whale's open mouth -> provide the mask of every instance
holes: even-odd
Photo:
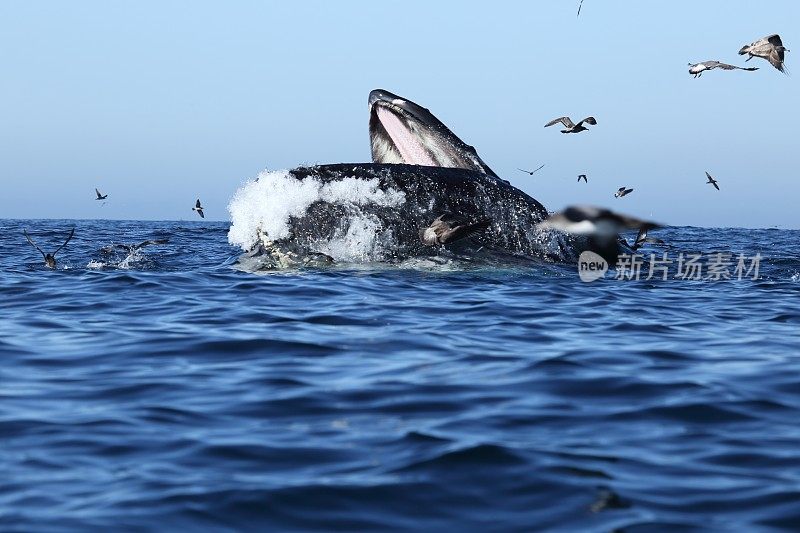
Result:
[[[497,176],[480,158],[474,148],[463,142],[428,110],[411,101],[383,90],[373,90],[369,96],[370,118],[369,126],[373,163],[402,163],[416,165],[468,169],[493,176]]]

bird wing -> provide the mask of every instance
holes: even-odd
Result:
[[[474,223],[459,225],[443,231],[439,236],[439,242],[446,244],[460,240],[488,228],[491,222],[488,218]]]
[[[134,246],[133,248],[139,249],[140,248],[151,245],[158,245],[165,244],[169,242],[168,239],[162,239],[158,240],[147,240],[140,243]]]
[[[783,73],[787,73],[784,64],[784,50],[781,46],[781,48],[774,48],[770,50],[766,59],[777,69]]]
[[[579,6],[577,11],[577,15],[575,16],[579,16],[581,11],[583,0],[580,0]]]
[[[96,194],[98,198],[102,197],[102,196],[98,189],[96,188],[95,187]]]
[[[721,190],[720,189],[716,181],[714,180],[713,179],[712,184],[717,190]]]
[[[197,199],[195,207],[198,208],[202,208],[200,199]]]
[[[585,118],[578,123],[578,125],[582,125],[585,122],[591,125],[597,125],[597,122],[595,118],[591,116]]]
[[[59,248],[55,250],[52,254],[54,256],[62,249],[68,244],[74,235],[75,229],[73,227],[69,235],[66,240]]]
[[[113,253],[115,249],[122,249],[130,252],[134,247],[130,245],[124,244],[113,244],[104,247],[100,249],[100,253],[105,254],[109,254]]]
[[[626,195],[632,192],[633,192],[634,189],[633,188],[629,188],[624,190],[624,194],[626,194]]]
[[[25,229],[23,232],[29,244],[30,244],[36,249],[44,256],[48,255],[40,249],[32,240]]]
[[[586,220],[594,221],[603,216],[606,216],[611,212],[606,209],[590,206],[567,206],[561,214],[568,222],[580,222]]]
[[[709,62],[710,63],[714,63],[714,65],[713,66],[709,66],[710,69],[716,68],[720,68],[724,70],[731,70],[738,69],[739,67],[717,61]]]
[[[543,164],[539,166],[539,167],[532,171],[519,168],[517,169],[519,170],[526,173],[530,175],[532,175],[542,169],[545,165]]]
[[[560,122],[567,128],[572,128],[575,126],[569,117],[564,116],[554,119],[543,126],[548,127]]]
[[[647,240],[647,235],[649,227],[647,226],[642,226],[639,231],[632,247],[634,251],[638,250]]]
[[[766,41],[774,46],[779,47],[783,47],[782,41],[779,35],[777,34],[773,34],[762,39]]]
[[[198,208],[197,211],[201,217],[202,218],[204,218],[203,208]]]

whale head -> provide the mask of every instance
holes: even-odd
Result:
[[[498,177],[482,160],[478,155],[475,148],[465,143],[427,109],[411,101],[381,89],[370,91],[369,100],[370,118],[369,123],[372,157],[374,163],[397,163],[439,167],[468,169],[492,176]]]

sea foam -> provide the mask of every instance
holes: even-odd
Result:
[[[317,251],[327,253],[338,260],[367,259],[378,240],[387,238],[375,217],[360,214],[359,206],[374,205],[387,207],[401,205],[405,200],[405,193],[393,189],[381,190],[378,178],[366,180],[349,177],[325,183],[311,176],[301,180],[296,178],[288,170],[264,171],[238,189],[228,205],[232,223],[228,236],[229,242],[247,251],[259,242],[260,234],[264,233],[272,240],[290,237],[289,218],[301,217],[314,202],[321,201],[351,207],[348,228],[343,234],[328,242],[320,243]]]

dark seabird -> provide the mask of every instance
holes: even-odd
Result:
[[[582,180],[586,183],[588,184],[587,176],[584,174],[580,174],[579,176],[578,174],[578,180],[576,181],[580,182]]]
[[[127,245],[129,244],[115,244],[104,247],[100,249],[100,252],[104,254],[112,254],[116,249],[123,250],[129,253],[134,252],[146,246],[167,244],[170,240],[166,239],[160,239],[158,240],[147,240],[137,244]]]
[[[708,179],[707,184],[712,184],[717,190],[721,190],[720,189],[716,180],[707,172],[706,171],[706,175]]]
[[[648,228],[643,226],[639,231],[635,240],[631,248],[635,251],[637,250],[647,242],[648,236],[647,238]]]
[[[434,245],[451,243],[467,237],[473,234],[486,229],[490,225],[491,221],[487,219],[472,223],[467,223],[457,217],[450,214],[443,214],[436,218],[429,227],[420,229],[420,238],[423,243],[427,245]]]
[[[602,256],[611,265],[615,264],[619,255],[625,249],[620,247],[627,244],[619,238],[619,233],[626,230],[636,229],[640,231],[644,230],[643,243],[648,229],[659,228],[660,224],[615,213],[607,209],[591,206],[569,206],[564,211],[554,214],[536,226],[541,229],[554,229],[577,235],[587,236],[590,250]]]
[[[75,229],[73,228],[70,233],[65,242],[58,248],[54,252],[50,253],[46,253],[39,248],[32,240],[25,229],[23,232],[28,242],[42,254],[44,258],[46,266],[50,268],[56,268],[56,262],[55,255],[62,249],[63,249],[72,238],[74,234]]]
[[[582,125],[585,123],[592,125],[597,125],[597,122],[595,118],[590,116],[585,118],[576,124],[568,117],[564,116],[555,119],[547,123],[544,127],[548,127],[560,122],[564,125],[565,129],[561,130],[562,133],[578,133],[589,129]]]
[[[106,199],[108,195],[102,195],[98,189],[97,188],[95,189],[96,193],[96,200],[104,200]]]
[[[633,245],[630,246],[633,251],[636,251],[640,248],[646,243],[650,243],[658,245],[663,245],[666,243],[662,240],[657,238],[652,237],[648,237],[648,227],[642,227],[639,231]]]
[[[545,165],[543,164],[539,166],[539,167],[532,171],[519,168],[517,169],[519,170],[526,173],[530,175],[532,175],[543,168]]]
[[[758,70],[758,67],[740,67],[716,61],[704,61],[696,64],[689,63],[689,73],[694,75],[695,78],[701,76],[704,71],[719,68],[725,70],[737,70],[753,71]]]
[[[631,188],[627,188],[623,186],[618,189],[618,190],[614,195],[614,197],[620,198],[629,194],[635,189]]]
[[[200,199],[197,199],[195,207],[191,209],[194,210],[202,217],[200,218],[204,218],[204,214]]]
[[[747,62],[754,57],[759,57],[768,60],[775,68],[786,74],[784,63],[784,53],[789,51],[783,45],[779,34],[773,34],[758,40],[748,45],[743,46],[738,53],[741,55],[748,55]]]

